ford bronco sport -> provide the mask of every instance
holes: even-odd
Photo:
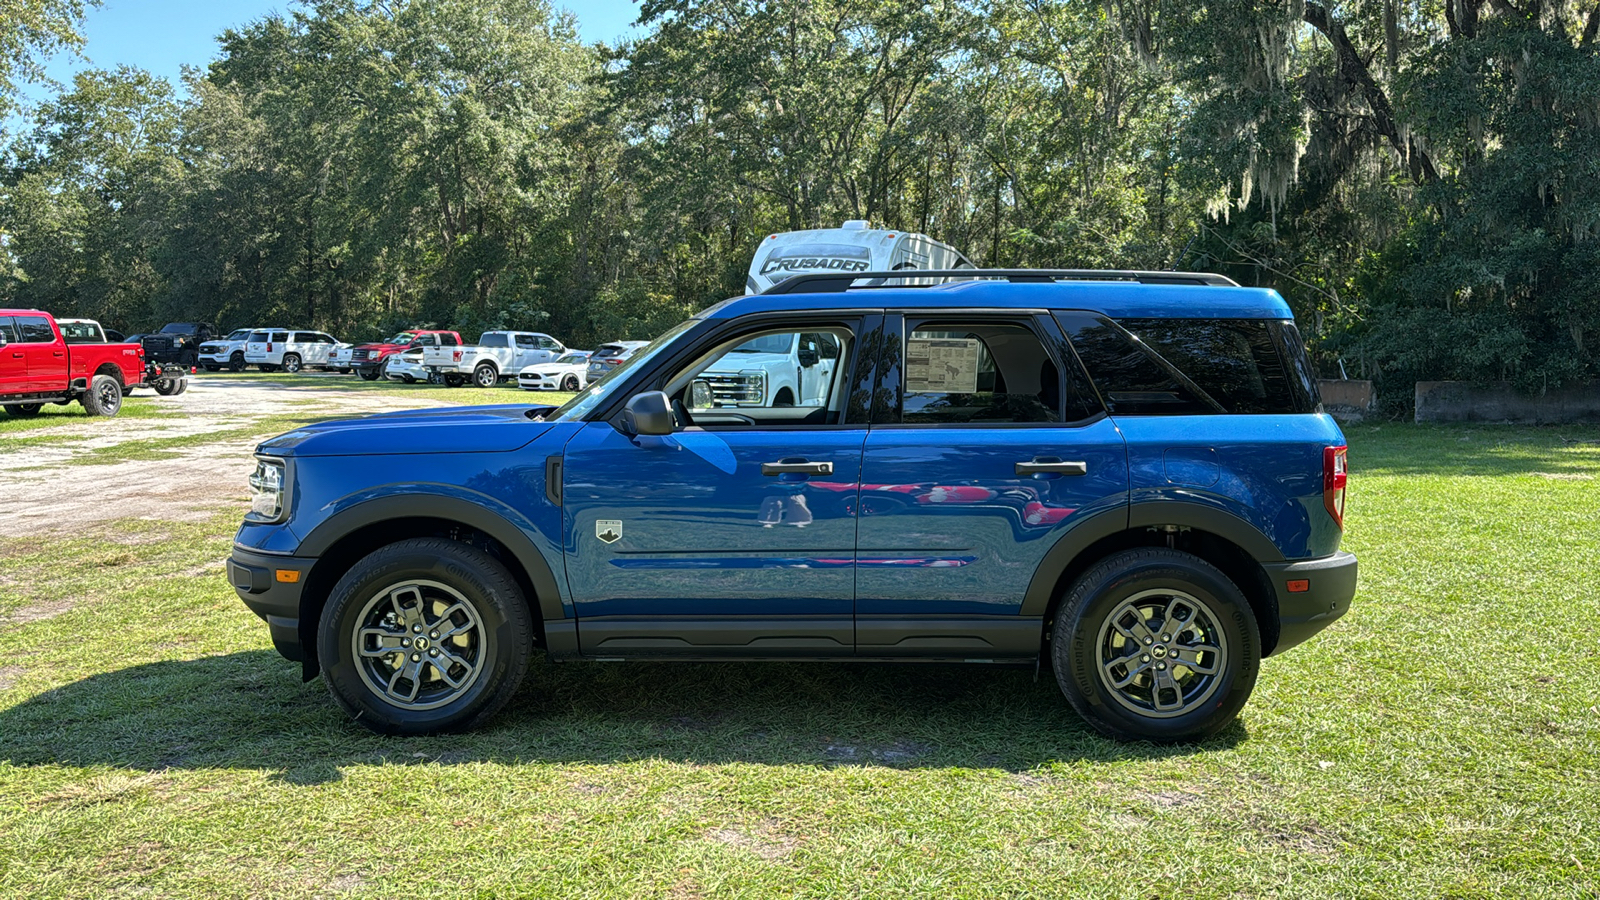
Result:
[[[726,301],[673,328],[562,407],[493,406],[390,414],[307,426],[259,445],[252,503],[227,566],[232,585],[308,679],[322,672],[338,704],[368,727],[396,734],[472,728],[496,713],[516,691],[535,649],[557,659],[797,659],[1049,664],[1065,696],[1092,726],[1118,739],[1196,740],[1232,722],[1254,688],[1262,658],[1301,643],[1347,611],[1356,587],[1356,559],[1342,551],[1346,441],[1326,414],[1290,311],[1278,294],[1205,274],[963,270],[896,287],[893,272],[798,276],[763,293]],[[729,369],[728,353],[766,336],[803,335],[838,346],[830,383],[787,407],[724,404],[702,374]]]

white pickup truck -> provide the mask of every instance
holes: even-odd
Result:
[[[838,336],[828,332],[783,332],[761,336],[747,341],[727,353],[696,378],[696,386],[703,382],[710,394],[695,397],[694,405],[699,408],[734,407],[785,407],[818,405],[825,402],[840,354]]]
[[[422,365],[448,385],[454,387],[464,384],[469,378],[478,387],[492,387],[504,378],[514,377],[525,366],[552,361],[567,352],[567,347],[547,334],[515,331],[492,331],[483,333],[476,345],[452,347],[429,347],[424,350]]]

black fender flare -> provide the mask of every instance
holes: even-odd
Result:
[[[560,620],[566,618],[558,583],[545,557],[521,529],[493,510],[462,498],[440,495],[411,493],[374,498],[349,507],[319,524],[301,543],[294,555],[300,557],[319,558],[339,541],[358,530],[389,520],[427,518],[451,521],[482,531],[506,547],[521,565],[533,586],[540,615],[545,620]]]
[[[1076,525],[1062,535],[1045,555],[1030,582],[1019,615],[1044,617],[1054,598],[1060,579],[1078,556],[1096,542],[1125,531],[1133,531],[1153,526],[1174,525],[1214,534],[1240,547],[1260,564],[1284,560],[1282,553],[1273,542],[1249,522],[1229,512],[1215,507],[1191,502],[1165,500],[1148,501],[1097,513]]]

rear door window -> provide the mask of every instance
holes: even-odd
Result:
[[[0,334],[7,343],[13,343],[18,340],[18,336],[16,327],[13,318],[8,316],[0,317]]]
[[[1112,415],[1190,415],[1219,413],[1221,409],[1201,396],[1179,373],[1135,337],[1109,320],[1092,314],[1058,314],[1057,318]]]
[[[270,339],[272,342],[279,343],[286,343],[288,340],[288,332],[273,332]]]

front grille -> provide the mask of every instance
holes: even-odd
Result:
[[[352,351],[352,359],[358,361],[363,361],[368,359],[370,351],[363,349]]]
[[[759,405],[765,401],[765,379],[763,373],[723,374],[715,374],[709,373],[701,376],[701,380],[708,382],[711,386],[713,398],[718,406],[731,405]]]

